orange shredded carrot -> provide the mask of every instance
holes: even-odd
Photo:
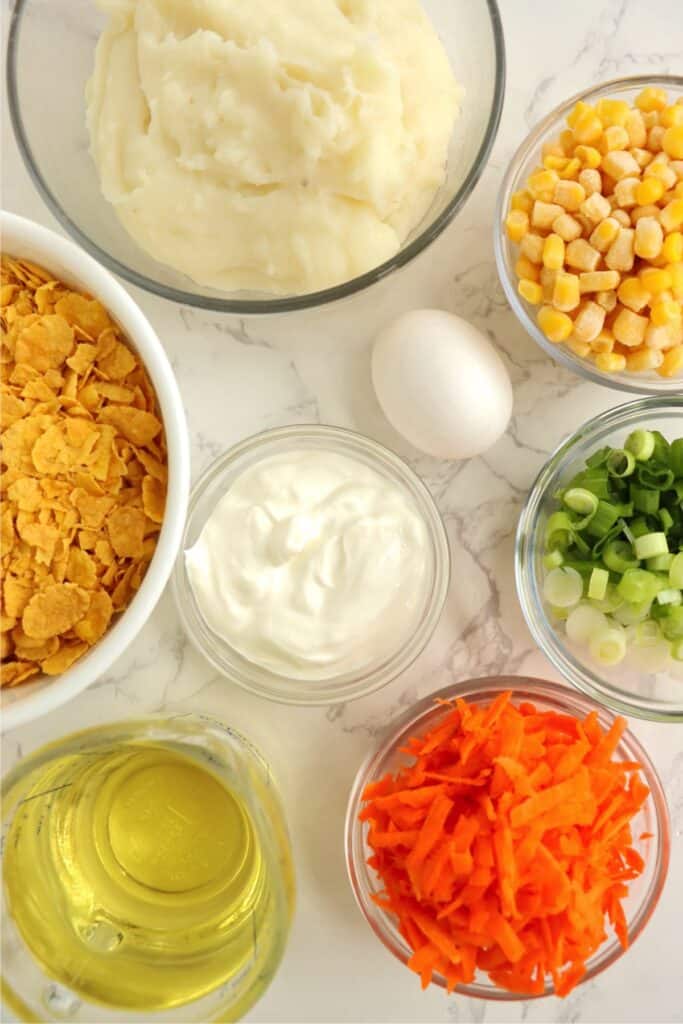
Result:
[[[407,965],[420,976],[424,988],[439,974],[450,992],[484,970],[495,984],[517,994],[542,994],[550,977],[557,995],[565,996],[584,978],[587,962],[605,941],[610,924],[623,947],[628,945],[628,926],[622,903],[628,892],[628,883],[642,873],[645,861],[633,845],[631,822],[649,796],[637,763],[613,760],[627,723],[618,717],[606,732],[593,711],[583,721],[524,702],[515,706],[508,691],[486,706],[464,701],[442,702],[443,714],[435,728],[422,737],[412,737],[402,749],[413,761],[365,788],[360,819],[368,824],[367,842],[372,852],[368,861],[380,878],[384,889],[373,897],[376,904],[397,918],[400,931],[413,952]]]

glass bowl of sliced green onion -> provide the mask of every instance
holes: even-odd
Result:
[[[516,540],[515,569],[517,589],[525,619],[539,647],[563,676],[584,692],[621,713],[656,721],[683,721],[683,396],[646,398],[612,409],[590,420],[553,453],[535,481],[521,515]]]

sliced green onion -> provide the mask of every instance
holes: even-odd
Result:
[[[631,475],[635,471],[636,461],[635,456],[631,451],[623,449],[611,449],[606,459],[606,467],[609,474],[614,477],[621,479]]]
[[[609,627],[607,616],[592,606],[582,603],[573,609],[568,616],[565,625],[566,634],[571,641],[579,645],[587,645],[593,636],[605,632]]]
[[[558,511],[551,514],[548,519],[545,530],[545,547],[549,550],[556,548],[564,549],[568,548],[572,540],[574,533],[574,524],[572,519],[569,514],[563,511]]]
[[[660,494],[659,490],[655,490],[632,484],[630,488],[630,496],[635,509],[645,514],[653,514],[658,511],[660,504]]]
[[[627,628],[627,635],[632,629],[633,642],[636,646],[643,647],[652,646],[660,642],[662,635],[659,625],[656,621],[651,620],[647,620]]]
[[[652,532],[636,538],[634,548],[636,556],[641,560],[652,558],[669,553],[668,543],[665,532]]]
[[[683,589],[683,551],[674,556],[668,570],[669,574],[669,582],[673,588],[674,587]]]
[[[648,464],[644,464],[638,467],[637,474],[638,479],[641,485],[664,491],[669,489],[674,482],[675,477],[672,471],[665,467],[658,467]]]
[[[643,515],[637,518],[632,520],[630,524],[630,533],[633,538],[632,544],[636,538],[644,535],[651,531],[646,519]]]
[[[606,462],[611,450],[608,446],[599,449],[586,459],[586,465],[590,468],[597,468],[603,466]]]
[[[619,509],[614,505],[603,500],[599,500],[595,511],[586,527],[586,532],[592,536],[600,538],[608,533],[619,519]]]
[[[589,490],[601,499],[609,499],[612,495],[610,478],[605,468],[587,470],[577,475],[570,483],[570,487],[580,487]]]
[[[646,564],[646,569],[653,572],[669,572],[675,556],[671,552],[647,559]]]
[[[624,573],[616,588],[627,603],[637,604],[653,600],[659,588],[656,576],[646,570],[638,569],[629,569]]]
[[[668,607],[666,616],[661,619],[660,622],[662,632],[667,639],[672,640],[683,636],[683,607],[682,605]]]
[[[626,450],[631,452],[637,461],[646,461],[651,457],[655,449],[655,438],[653,433],[647,430],[639,429],[631,433],[627,439],[624,446]]]
[[[670,646],[670,654],[673,659],[678,662],[683,662],[683,637],[673,640]]]
[[[600,568],[594,568],[589,579],[588,590],[588,598],[595,600],[602,600],[605,596],[609,580],[609,574],[608,570]]]
[[[612,540],[605,548],[603,555],[603,560],[606,567],[613,572],[622,574],[630,569],[634,569],[639,567],[639,559],[636,558],[633,551],[632,545],[626,541],[618,540]]]
[[[563,566],[550,571],[544,580],[544,596],[551,605],[561,608],[570,608],[578,604],[583,594],[583,580],[581,575],[574,569]]]
[[[592,606],[607,614],[613,613],[624,604],[624,600],[618,592],[615,583],[609,582],[605,596],[601,601],[591,599]]]
[[[683,437],[673,441],[670,446],[669,455],[669,466],[676,477],[683,477]]]
[[[616,626],[612,626],[592,636],[589,642],[589,649],[594,658],[604,665],[611,666],[619,664],[625,658],[627,646],[624,630]]]
[[[664,531],[667,532],[674,526],[674,519],[668,508],[661,508],[658,513],[660,522]]]
[[[584,488],[577,487],[573,487],[564,492],[563,498],[563,502],[570,510],[584,516],[591,515],[595,513],[599,505],[599,500],[594,493]]]
[[[661,605],[668,605],[673,606],[683,604],[683,594],[680,589],[673,588],[669,588],[660,591],[656,596],[656,601]]]
[[[562,553],[559,549],[555,548],[543,557],[543,564],[545,568],[549,570],[558,567],[564,563],[564,557]]]
[[[638,603],[632,603],[626,602],[614,611],[613,618],[619,623],[624,626],[635,625],[648,619],[651,613],[652,605],[652,601],[645,601]]]

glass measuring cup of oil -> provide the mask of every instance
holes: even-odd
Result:
[[[294,882],[290,846],[282,810],[267,764],[244,737],[210,718],[187,714],[109,724],[79,732],[44,747],[15,766],[3,781],[2,877],[2,997],[20,1020],[95,1023],[237,1021],[266,989],[283,955],[293,910]]]

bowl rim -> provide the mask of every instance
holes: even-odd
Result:
[[[557,631],[551,628],[547,616],[536,599],[532,561],[535,549],[536,521],[541,504],[554,477],[569,454],[583,441],[588,441],[600,430],[606,428],[618,429],[632,417],[636,418],[652,413],[680,410],[683,417],[683,394],[672,394],[646,397],[605,410],[588,420],[559,444],[549,456],[534,480],[520,514],[515,539],[515,584],[521,610],[532,637],[544,655],[565,679],[583,693],[615,712],[644,720],[665,723],[683,722],[683,700],[679,709],[650,706],[639,701],[629,700],[625,691],[615,692],[573,657],[559,640]]]
[[[485,0],[491,28],[495,69],[492,101],[482,141],[469,170],[459,189],[440,214],[411,242],[392,257],[371,270],[338,285],[311,293],[263,300],[223,299],[198,295],[193,291],[167,286],[137,272],[102,249],[74,223],[53,194],[34,157],[23,122],[17,86],[18,44],[24,12],[31,0],[16,0],[10,18],[7,36],[6,86],[9,113],[16,141],[28,173],[47,207],[71,237],[96,260],[130,283],[170,301],[209,311],[241,315],[267,315],[312,309],[351,296],[378,282],[410,262],[438,237],[463,206],[483,173],[497,134],[504,104],[506,61],[503,27],[497,0]]]
[[[517,291],[517,279],[506,257],[506,237],[503,227],[511,195],[520,182],[523,166],[534,150],[539,150],[542,137],[554,127],[559,128],[568,112],[580,101],[588,102],[613,91],[659,85],[681,89],[683,94],[683,75],[654,74],[619,77],[583,89],[552,109],[549,113],[534,125],[515,151],[508,164],[496,199],[493,230],[494,254],[499,278],[507,301],[523,329],[554,360],[581,377],[606,388],[636,395],[675,396],[676,381],[672,381],[670,388],[653,380],[648,381],[635,373],[630,380],[613,374],[602,373],[585,360],[575,355],[564,345],[550,342],[539,328]]]
[[[389,929],[390,916],[369,900],[361,884],[360,871],[366,878],[369,870],[362,855],[364,826],[358,819],[364,787],[374,778],[387,755],[408,732],[419,731],[420,723],[438,711],[436,701],[451,700],[457,697],[492,700],[507,689],[513,690],[513,701],[541,699],[575,716],[596,712],[601,726],[609,728],[615,717],[610,710],[566,685],[537,677],[521,675],[498,675],[459,680],[425,696],[391,721],[382,731],[374,747],[363,760],[353,781],[348,800],[344,828],[344,850],[348,879],[358,908],[376,936],[391,953],[405,965],[412,952],[395,928]],[[671,821],[663,785],[654,764],[636,736],[627,727],[617,749],[626,749],[630,760],[638,760],[642,766],[642,773],[649,788],[656,824],[656,860],[648,889],[629,927],[629,947],[624,951],[615,936],[605,942],[595,955],[609,943],[612,952],[586,972],[578,987],[600,974],[630,949],[645,927],[656,909],[666,881],[670,859],[671,837]],[[513,1002],[540,999],[555,994],[551,982],[543,993],[532,995],[519,994],[475,982],[455,987],[454,993],[496,1002]],[[445,989],[445,979],[436,974],[433,983]]]
[[[189,436],[180,392],[168,357],[156,332],[138,305],[111,273],[71,241],[26,218],[2,210],[0,218],[4,251],[25,246],[42,255],[32,257],[48,267],[59,262],[83,289],[98,297],[121,327],[148,371],[158,400],[168,448],[168,488],[164,517],[156,548],[137,594],[103,637],[72,667],[37,691],[2,708],[0,712],[0,731],[6,731],[25,724],[54,710],[74,697],[99,678],[132,643],[158,602],[172,569],[184,526],[189,491],[190,469]]]
[[[197,651],[227,680],[258,696],[278,703],[300,706],[327,706],[361,698],[383,687],[407,670],[427,645],[441,617],[450,585],[451,555],[446,527],[435,500],[426,484],[404,459],[372,438],[346,428],[318,423],[303,423],[268,429],[241,440],[210,462],[193,487],[171,582],[176,607],[184,632]],[[426,596],[422,617],[400,647],[386,655],[379,664],[319,680],[297,680],[274,673],[248,660],[212,631],[197,608],[186,571],[184,554],[189,544],[188,533],[194,526],[193,517],[207,490],[218,480],[225,480],[225,488],[246,468],[281,450],[283,443],[292,446],[311,444],[321,450],[329,449],[363,461],[384,477],[388,476],[411,497],[428,533],[433,571],[432,585]],[[255,454],[252,461],[242,466],[242,459]]]

